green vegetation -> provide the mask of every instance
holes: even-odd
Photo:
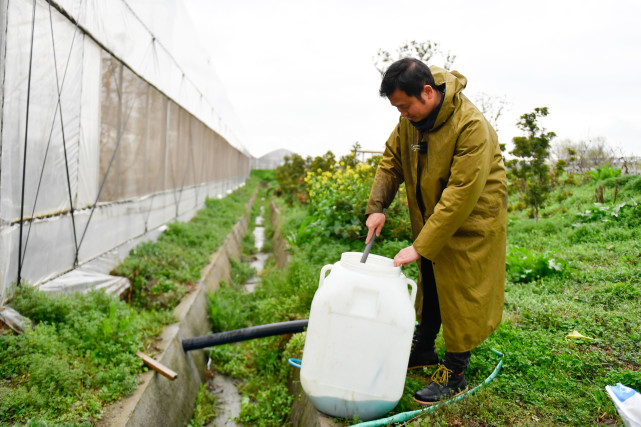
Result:
[[[587,171],[587,174],[591,177],[593,181],[597,182],[605,179],[617,177],[621,175],[621,169],[612,167],[609,162],[603,165],[602,167],[596,166],[593,171]]]
[[[297,154],[293,154],[284,158],[285,163],[276,169],[274,175],[271,179],[277,181],[276,195],[283,198],[290,203],[298,202],[306,204],[309,193],[307,190],[307,181],[308,173],[318,174],[338,168],[354,167],[358,164],[357,153],[360,149],[360,145],[357,141],[352,147],[351,151],[348,155],[344,155],[337,161],[335,156],[330,150],[324,156],[317,156],[313,158],[309,156],[304,158]],[[372,160],[375,162],[381,157],[376,157]]]
[[[129,394],[136,388],[138,375],[145,369],[135,352],[142,350],[154,355],[153,343],[165,325],[174,322],[173,309],[188,290],[200,277],[200,271],[209,261],[209,255],[216,251],[232,228],[247,211],[246,205],[258,186],[259,178],[251,178],[245,185],[222,200],[206,200],[206,206],[188,223],[172,223],[157,241],[140,244],[112,273],[127,276],[132,285],[121,300],[97,290],[87,294],[51,295],[23,285],[8,304],[34,323],[34,327],[21,335],[14,335],[8,328],[0,331],[0,425],[82,425],[89,425],[100,417],[103,406]],[[208,408],[199,417],[205,420]]]
[[[350,185],[326,191],[309,185],[325,178],[333,183],[349,169],[340,166],[306,175],[305,195],[289,204],[276,196],[276,184],[270,172],[254,178],[245,187],[222,201],[213,201],[188,224],[173,224],[157,243],[139,246],[116,271],[126,274],[135,285],[124,302],[96,291],[85,295],[51,296],[24,286],[10,304],[36,324],[23,336],[0,332],[0,424],[89,424],[100,417],[101,407],[131,392],[143,367],[134,352],[151,344],[162,327],[172,321],[171,311],[182,293],[197,279],[208,258],[202,247],[213,252],[245,209],[245,202],[262,181],[252,216],[263,206],[265,219],[271,197],[284,215],[283,232],[292,245],[289,266],[281,271],[269,259],[262,274],[262,285],[249,295],[240,286],[252,271],[242,261],[252,254],[252,236],[247,236],[242,259],[233,261],[233,278],[209,298],[213,331],[229,330],[255,325],[307,318],[322,266],[338,261],[342,252],[364,250],[363,233],[325,232],[319,221],[327,220],[314,209],[330,200],[346,200],[354,213],[361,204]],[[467,377],[470,385],[480,384],[499,362],[493,348],[505,353],[503,372],[474,396],[411,421],[412,425],[595,425],[620,423],[603,387],[618,382],[641,390],[641,312],[641,211],[638,207],[641,177],[623,176],[596,181],[578,179],[585,184],[556,186],[540,210],[538,223],[518,209],[511,212],[508,227],[508,261],[504,319],[498,330],[474,351]],[[215,369],[243,380],[240,422],[249,425],[282,425],[287,419],[293,398],[286,387],[294,369],[285,362],[290,357],[301,357],[305,333],[267,338],[211,348]],[[377,239],[372,252],[390,257],[410,243],[399,232],[407,218],[401,202],[398,210],[390,209],[386,228],[398,230]],[[424,386],[430,371],[409,373],[405,392],[394,413],[417,409],[412,393]],[[203,425],[213,418],[215,402],[202,389],[191,425]],[[335,215],[330,223],[351,228],[351,219]],[[603,200],[595,206],[595,188],[603,188]],[[416,265],[403,269],[408,277],[417,278]],[[594,340],[567,338],[574,330]],[[442,354],[445,346],[439,336],[436,349]]]
[[[618,382],[641,390],[641,314],[638,309],[641,303],[641,213],[637,206],[641,177],[623,176],[598,182],[606,188],[620,188],[618,206],[611,199],[594,206],[595,183],[579,179],[586,184],[557,186],[550,192],[548,202],[540,208],[538,223],[526,213],[516,210],[509,215],[507,280],[504,319],[498,330],[484,343],[475,350],[466,375],[471,386],[480,384],[492,371],[499,360],[492,348],[504,353],[504,367],[496,379],[473,396],[411,421],[411,425],[592,425],[620,423],[614,407],[604,391],[604,386]],[[225,286],[211,298],[212,321],[217,331],[282,321],[307,318],[322,266],[337,261],[343,251],[363,251],[363,232],[353,239],[319,232],[312,193],[307,195],[307,204],[287,204],[276,198],[285,217],[282,230],[292,246],[289,266],[283,271],[272,268],[265,271],[262,283],[251,296]],[[211,353],[217,369],[244,380],[240,421],[248,425],[281,425],[288,418],[290,397],[285,386],[294,369],[287,364],[287,357],[301,357],[305,333],[292,336],[275,337],[212,348]],[[419,408],[412,398],[414,392],[425,385],[430,371],[408,373],[405,393],[393,413]],[[372,252],[390,257],[410,242],[387,237],[376,240]],[[567,336],[574,331],[595,339],[574,339]],[[416,266],[403,269],[408,277],[416,278]],[[321,180],[328,172],[320,171],[307,181]],[[442,354],[445,346],[439,336],[436,349]],[[344,199],[349,201],[352,189],[345,189]]]
[[[308,171],[306,178],[309,209],[310,215],[305,230],[320,235],[349,239],[364,239],[366,235],[365,218],[364,213],[366,209],[372,182],[376,171],[376,167],[365,163],[361,163],[353,167],[346,165],[341,165],[328,171],[318,172]],[[383,230],[383,237],[409,238],[410,232],[409,216],[406,209],[407,199],[403,187],[395,200],[388,209],[386,226]]]
[[[150,343],[172,317],[166,312],[138,312],[117,298],[96,290],[86,294],[50,295],[28,286],[22,286],[11,302],[14,308],[36,323],[22,335],[0,334],[0,415],[0,422],[22,422],[31,419],[78,423],[88,422],[99,417],[102,406],[132,392],[137,384],[137,374],[142,371],[142,361],[134,354],[145,343]]]
[[[199,390],[196,400],[195,411],[193,418],[187,427],[201,427],[213,421],[216,416],[216,410],[217,400],[215,395],[212,390],[208,390],[205,384],[201,384]]]
[[[206,199],[205,208],[200,210],[188,223],[175,222],[168,225],[168,229],[159,238],[157,242],[147,242],[137,246],[123,262],[113,270],[112,274],[127,277],[132,285],[126,297],[135,307],[146,309],[173,309],[192,284],[199,280],[201,269],[208,263],[210,255],[222,245],[226,236],[238,220],[247,210],[246,204],[256,188],[258,181],[255,177],[244,186],[223,199]]]
[[[563,259],[546,254],[531,251],[525,248],[520,248],[516,246],[510,246],[506,255],[506,279],[511,282],[518,283],[528,283],[546,276],[562,273],[567,268],[567,264]]]
[[[639,304],[641,300],[641,271],[638,264],[641,259],[640,231],[628,225],[639,220],[638,216],[622,222],[575,224],[576,214],[591,204],[593,185],[573,188],[574,196],[560,203],[569,213],[542,218],[537,225],[528,217],[511,215],[508,230],[508,246],[525,248],[533,259],[533,271],[541,262],[543,254],[552,254],[561,265],[547,273],[531,274],[530,280],[507,280],[504,320],[499,330],[474,352],[469,374],[478,381],[489,374],[492,357],[488,350],[491,346],[505,353],[505,366],[497,379],[476,396],[424,418],[423,425],[446,421],[500,425],[593,425],[614,422],[618,417],[604,390],[605,385],[621,382],[638,390],[641,386],[640,358],[641,340]],[[565,339],[568,334],[575,330],[596,340],[579,340]],[[631,201],[636,193],[626,191],[623,197]],[[560,206],[549,206],[547,210],[561,212]]]

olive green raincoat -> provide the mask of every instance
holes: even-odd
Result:
[[[432,261],[439,300],[446,350],[450,352],[466,352],[478,346],[497,328],[501,320],[504,300],[507,200],[506,175],[496,133],[481,113],[462,93],[468,80],[456,71],[449,72],[437,67],[430,67],[437,87],[445,84],[445,96],[434,126],[430,132],[422,134],[403,116],[386,143],[384,155],[376,173],[366,213],[379,213],[392,202],[400,184],[404,181],[406,186],[414,247],[422,257]],[[422,154],[415,148],[419,141],[427,141],[427,154]],[[422,305],[422,286],[420,286],[416,303],[419,319]],[[420,182],[420,195],[424,209],[423,214],[417,201],[417,182]]]

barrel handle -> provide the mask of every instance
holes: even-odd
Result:
[[[320,273],[320,277],[319,286],[318,285],[319,289],[323,284],[326,276],[325,275],[327,271],[331,270],[331,269],[333,266],[333,264],[328,264],[323,267]]]
[[[417,291],[417,285],[415,281],[409,278],[406,278],[408,284],[411,285],[412,289],[410,297],[411,301],[411,304],[414,305],[416,297]]]

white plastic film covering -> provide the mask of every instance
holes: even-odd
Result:
[[[99,187],[99,146],[98,142],[100,138],[100,106],[101,76],[101,49],[90,37],[84,37],[84,46],[82,82],[80,121],[78,179],[78,189],[76,205],[79,209],[92,205],[96,200]]]
[[[32,7],[29,1],[11,1],[8,8],[7,57],[5,76],[2,138],[0,219],[4,222],[14,222],[20,219],[22,203],[22,173],[25,149],[25,132],[27,132],[27,173],[24,188],[24,206],[23,215],[27,218],[53,214],[70,209],[69,183],[72,195],[76,193],[80,105],[77,101],[80,97],[81,86],[77,83],[81,77],[83,48],[82,35],[56,11],[43,4],[37,4],[33,41],[33,54],[31,59],[31,27]],[[29,108],[28,125],[26,111],[29,92]]]
[[[233,130],[240,125],[222,85],[205,53],[181,0],[59,0],[58,4],[84,28],[94,38],[139,75],[179,104],[241,151],[245,149]]]
[[[3,107],[3,103],[2,101],[4,90],[4,76],[6,53],[5,47],[6,47],[5,40],[6,42],[7,6],[7,0],[0,0],[0,129],[2,129],[3,117],[2,111]],[[2,139],[0,134],[0,153],[1,151]]]
[[[106,202],[128,200],[158,191],[176,190],[174,203],[179,203],[183,189],[218,179],[222,179],[247,174],[247,159],[240,151],[223,141],[220,136],[183,108],[152,87],[109,54],[103,52],[102,65],[100,150],[99,174],[101,191],[99,201]]]
[[[65,0],[58,2],[36,1],[35,20],[32,0],[0,0],[2,100],[0,146],[0,303],[5,300],[11,283],[16,281],[20,265],[20,279],[37,285],[96,259],[134,239],[143,238],[169,221],[190,219],[204,203],[206,197],[222,197],[242,184],[249,174],[249,159],[236,140],[221,113],[229,106],[221,84],[186,39],[174,39],[171,34],[187,34],[191,29],[179,1]],[[165,20],[172,24],[159,35],[151,32],[162,27]]]

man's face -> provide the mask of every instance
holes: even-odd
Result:
[[[421,98],[420,99],[414,96],[408,96],[407,93],[397,88],[388,99],[394,108],[395,106],[404,118],[405,117],[414,122],[418,122],[426,118],[434,108],[434,102],[435,92],[431,86],[426,85],[421,93]]]

